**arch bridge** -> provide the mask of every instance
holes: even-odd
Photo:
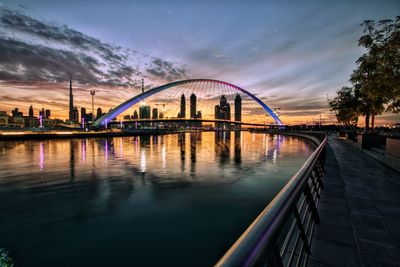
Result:
[[[198,83],[210,84],[227,87],[235,90],[244,94],[248,96],[256,102],[274,119],[275,123],[279,126],[284,126],[277,114],[259,98],[253,94],[242,88],[233,84],[226,82],[217,80],[209,79],[187,79],[189,80],[184,80],[173,82],[156,87],[135,96],[119,105],[108,112],[99,118],[94,122],[94,127],[99,127],[105,125],[110,122],[114,118],[134,105],[144,100],[149,97],[166,90],[179,86],[184,85],[188,85]]]

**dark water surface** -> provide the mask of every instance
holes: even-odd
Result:
[[[130,137],[103,139],[84,139],[33,141],[15,141],[0,142],[0,247],[7,248],[19,266],[209,266],[214,264],[249,225],[298,169],[312,152],[313,146],[297,138],[277,135],[253,134],[247,132],[222,134],[209,132],[149,137]]]

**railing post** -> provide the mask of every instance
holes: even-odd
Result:
[[[296,221],[297,226],[298,226],[301,238],[302,238],[305,249],[308,254],[311,255],[311,249],[310,249],[308,241],[307,236],[302,223],[301,218],[298,211],[296,207],[294,209],[294,214]]]
[[[316,174],[316,177],[319,183],[321,188],[324,189],[325,189],[322,179],[323,175],[323,170],[321,164],[323,163],[319,163],[322,161],[319,160],[316,165],[316,172],[315,170]]]
[[[318,211],[313,198],[308,182],[305,186],[304,191],[305,196],[309,206],[311,210],[311,212],[314,218],[314,221],[318,224],[320,223],[320,219],[318,213]]]
[[[316,179],[315,175],[316,175],[314,171],[313,170],[310,176],[311,181],[315,189],[316,194],[317,198],[320,198],[319,189],[320,187],[319,184],[320,186],[319,182],[316,181]]]

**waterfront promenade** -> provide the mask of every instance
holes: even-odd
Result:
[[[322,193],[319,208],[321,223],[315,227],[311,248],[312,254],[308,266],[400,266],[400,174],[394,170],[377,161],[362,151],[343,141],[339,140],[332,136],[328,140],[325,185],[325,189]]]

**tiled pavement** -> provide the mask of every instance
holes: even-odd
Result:
[[[318,208],[321,219],[321,224],[315,227],[311,248],[312,252],[309,262],[309,266],[400,266],[400,174],[372,158],[358,149],[333,137],[329,137],[327,149],[326,174],[324,180],[325,188],[321,195],[321,201]]]

